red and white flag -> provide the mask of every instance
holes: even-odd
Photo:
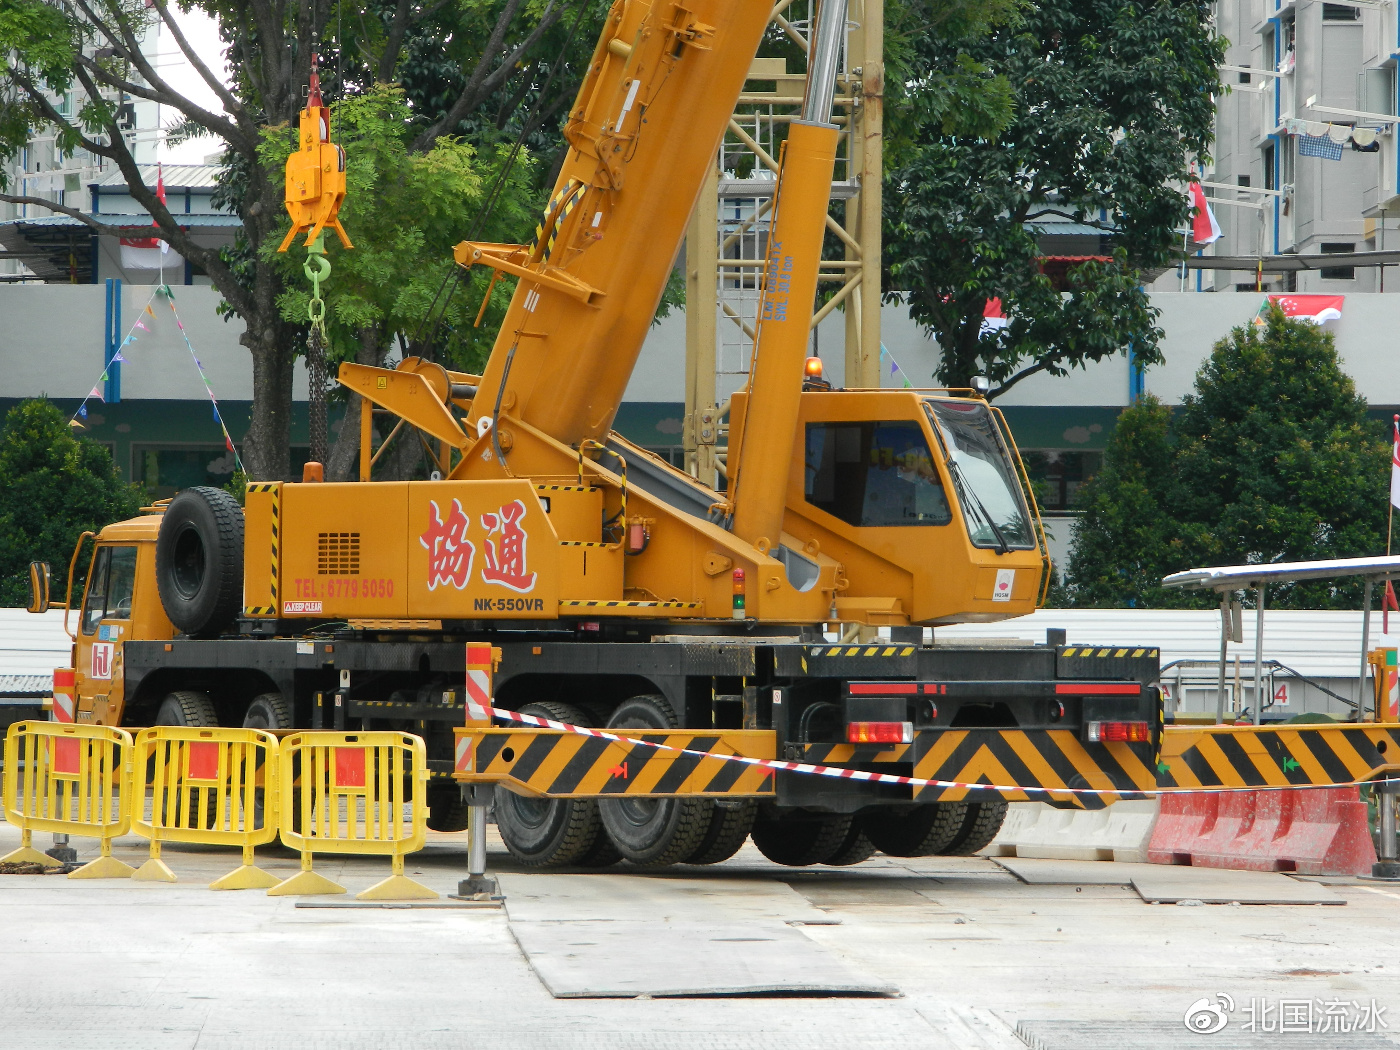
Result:
[[[175,260],[167,259],[171,249],[167,241],[159,238],[120,238],[121,264],[126,269],[160,269],[174,264]],[[156,195],[163,206],[166,202],[166,197],[162,169],[158,164],[158,177]],[[158,223],[153,221],[152,225],[158,227]]]
[[[984,316],[980,331],[981,335],[1008,327],[1009,321],[1003,310],[1001,299],[999,297],[986,300],[984,308]]]
[[[1393,425],[1394,429],[1392,451],[1392,471],[1390,489],[1390,501],[1393,506],[1400,507],[1400,415],[1396,415]]]
[[[1277,305],[1287,317],[1319,324],[1331,320],[1341,320],[1345,295],[1335,295],[1280,293],[1267,295],[1267,300]],[[1261,309],[1259,323],[1264,323],[1263,319],[1266,312]]]
[[[1222,236],[1222,231],[1199,182],[1192,181],[1189,186],[1189,192],[1194,211],[1192,222],[1192,239],[1196,244],[1209,245]]]

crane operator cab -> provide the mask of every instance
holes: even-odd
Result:
[[[1050,570],[1029,481],[1001,414],[982,399],[906,390],[804,391],[798,437],[790,478],[784,531],[843,564],[835,605],[842,616],[882,625],[996,620],[1031,611],[1043,594]],[[735,397],[741,414],[743,395]]]

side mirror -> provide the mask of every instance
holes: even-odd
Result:
[[[48,611],[51,606],[49,598],[50,588],[50,567],[48,563],[42,562],[31,562],[29,568],[30,592],[30,601],[26,611],[33,613],[42,613]]]

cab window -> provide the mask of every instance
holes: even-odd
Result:
[[[921,428],[913,421],[808,423],[805,436],[805,497],[807,502],[858,528],[922,525],[946,525],[953,520],[944,490]]]
[[[137,550],[135,546],[112,547],[103,546],[97,548],[82,617],[82,632],[89,635],[95,633],[101,619],[130,619],[134,588]]]

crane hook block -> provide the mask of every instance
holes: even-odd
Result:
[[[321,95],[315,56],[313,56],[306,109],[300,111],[300,148],[288,158],[285,173],[285,203],[293,224],[277,250],[285,252],[296,235],[307,231],[306,245],[310,247],[326,227],[333,229],[346,249],[353,247],[337,216],[346,192],[345,151],[330,140],[331,114]]]

